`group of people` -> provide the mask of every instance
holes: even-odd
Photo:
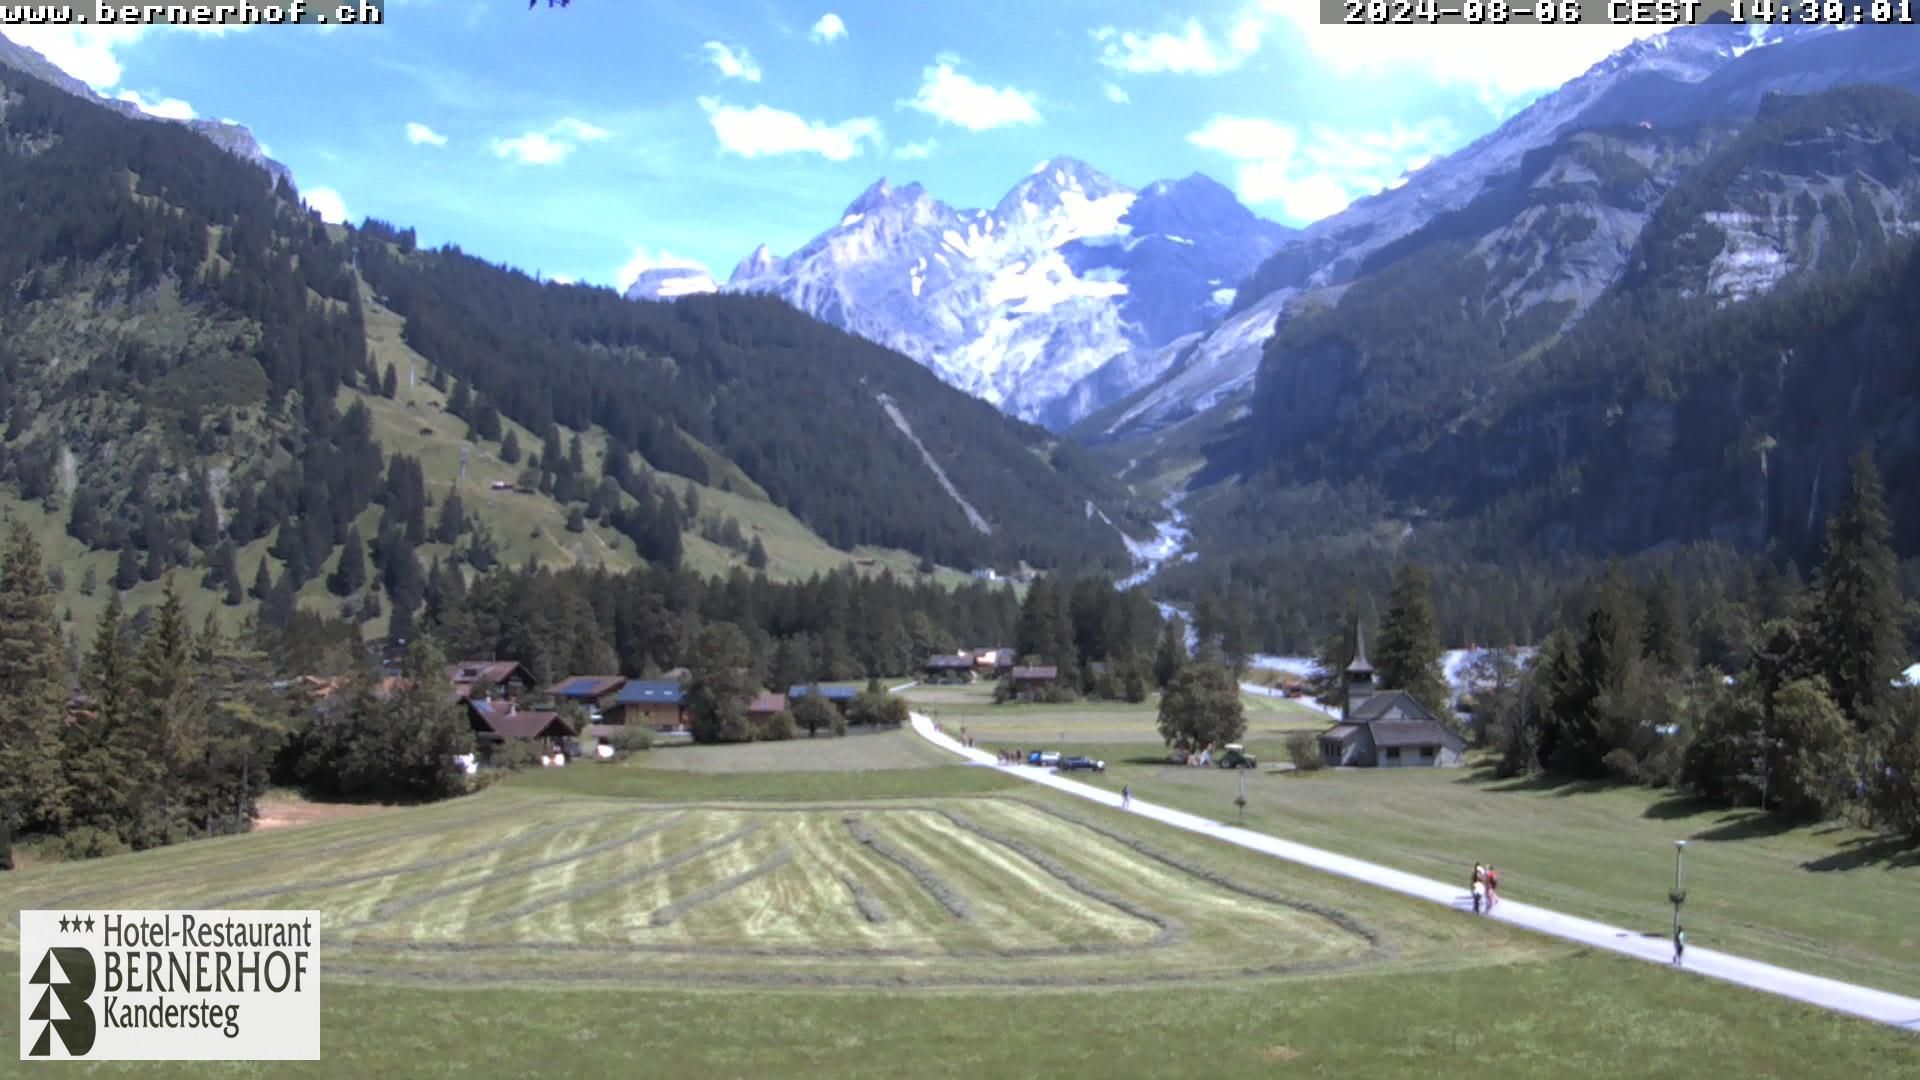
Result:
[[[1498,874],[1494,866],[1476,863],[1472,869],[1471,888],[1473,909],[1476,914],[1490,912],[1498,900]]]

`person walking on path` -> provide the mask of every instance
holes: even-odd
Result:
[[[1497,892],[1498,886],[1498,877],[1497,870],[1491,865],[1487,865],[1484,876],[1487,907],[1489,913],[1499,901]]]
[[[1683,965],[1683,958],[1685,947],[1685,934],[1684,927],[1676,924],[1673,941],[1674,945],[1674,953],[1672,963],[1677,966]]]
[[[1485,895],[1485,886],[1484,881],[1476,877],[1471,886],[1473,910],[1475,914],[1482,914]]]
[[[1121,795],[1121,809],[1125,810],[1130,808],[1131,797],[1130,792],[1130,786],[1124,786]]]

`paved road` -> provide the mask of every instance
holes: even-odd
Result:
[[[1687,949],[1685,970],[1920,1033],[1920,1000],[1695,947]],[[1328,872],[1468,912],[1471,899],[1458,883],[1444,883],[1136,799],[1129,810],[1169,825]],[[1487,917],[1530,930],[1649,961],[1669,964],[1672,956],[1671,941],[1513,901],[1502,901]],[[964,747],[952,737],[935,730],[932,720],[922,713],[912,713],[913,726],[921,736],[973,762],[1104,805],[1118,807],[1119,795],[1043,769],[1024,766],[999,766],[992,752]]]

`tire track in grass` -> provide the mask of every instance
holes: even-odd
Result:
[[[791,863],[794,856],[791,848],[783,846],[767,860],[745,871],[700,888],[650,914],[649,925],[657,928],[671,925],[694,908],[732,892]]]
[[[242,901],[265,899],[296,892],[335,889],[411,873],[437,869],[513,850],[552,837],[552,831],[561,831],[600,820],[604,815],[597,811],[592,814],[564,819],[546,824],[537,824],[512,837],[460,852],[380,870],[369,871],[338,877],[260,888],[218,897],[205,901],[202,906],[209,909],[225,908]]]
[[[502,881],[573,862],[626,845],[672,827],[687,815],[684,811],[669,814],[663,819],[619,837],[589,845],[569,853],[498,871],[473,880],[408,895],[381,905],[366,919],[347,928],[357,930],[390,921],[395,915],[412,910],[446,897],[496,884]]]
[[[973,913],[967,899],[952,888],[923,862],[873,833],[859,815],[847,814],[841,819],[851,837],[880,857],[902,868],[955,919],[962,921],[972,921]]]
[[[739,843],[762,829],[765,822],[755,821],[735,831],[664,858],[633,871],[550,895],[494,915],[474,925],[474,929],[486,929],[504,925],[555,905],[586,899],[672,870],[712,853]]]

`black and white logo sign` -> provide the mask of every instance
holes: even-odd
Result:
[[[318,1060],[320,1055],[319,913],[314,911],[21,911],[21,1060]]]

